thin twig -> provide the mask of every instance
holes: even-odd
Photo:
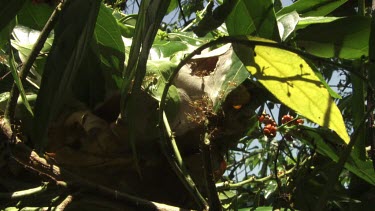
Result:
[[[177,0],[179,9],[180,9],[180,12],[184,22],[184,25],[188,24],[187,23],[187,21],[183,11],[183,6],[182,8],[181,0]]]
[[[218,191],[231,190],[235,190],[239,188],[241,188],[245,185],[255,182],[264,182],[275,178],[275,175],[272,174],[265,177],[259,178],[254,177],[250,177],[250,178],[237,183],[231,183],[227,182],[217,183],[216,185],[216,189],[217,187]],[[295,165],[290,169],[286,171],[279,174],[278,176],[280,177],[291,174],[296,168],[297,166]],[[310,158],[311,160],[311,156],[310,156],[300,163],[300,165],[304,165]]]
[[[45,42],[58,20],[60,13],[62,9],[66,4],[70,0],[62,0],[56,7],[41,32],[26,61],[22,66],[22,67],[19,73],[22,85],[25,81],[35,60],[39,54],[41,49],[43,48]],[[5,112],[5,118],[9,119],[10,122],[13,122],[16,107],[19,94],[19,90],[14,82],[10,94],[10,98],[7,104]]]
[[[73,199],[73,196],[72,195],[68,195],[58,206],[57,205],[55,210],[57,211],[61,211],[65,210],[66,207],[71,203],[72,203]]]

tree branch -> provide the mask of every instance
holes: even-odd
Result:
[[[177,210],[175,211],[187,210],[178,207],[172,206],[151,201],[144,199],[100,185],[93,183],[82,178],[71,172],[51,163],[45,159],[41,157],[34,151],[28,147],[17,137],[13,137],[13,133],[8,119],[0,117],[0,127],[1,131],[7,138],[7,140],[0,140],[6,142],[9,146],[11,154],[11,157],[25,168],[39,175],[45,176],[56,183],[58,186],[71,187],[69,186],[84,188],[95,193],[105,195],[115,200],[121,201],[138,209],[145,210]]]

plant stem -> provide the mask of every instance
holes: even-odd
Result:
[[[203,157],[203,161],[205,180],[207,189],[209,205],[209,210],[215,211],[219,211],[222,210],[221,202],[220,202],[216,188],[215,183],[215,179],[213,174],[212,161],[212,145],[210,139],[209,130],[208,128],[209,122],[207,119],[205,122],[205,130],[206,130],[205,134],[202,139],[201,144],[201,148]]]
[[[372,15],[370,31],[369,46],[369,66],[367,71],[368,75],[369,82],[373,84],[374,87],[375,85],[375,0],[373,0],[372,3]],[[370,155],[372,160],[374,171],[375,169],[375,118],[373,113],[371,113],[368,119],[368,135],[371,147]],[[367,93],[367,109],[369,110],[371,106],[374,106],[375,100],[375,93],[373,89],[368,88]]]
[[[184,25],[188,24],[187,23],[187,21],[183,11],[183,6],[182,8],[181,0],[177,0],[178,4],[178,6],[180,10],[181,15],[184,22]]]
[[[35,188],[19,191],[14,192],[10,193],[0,193],[0,198],[11,199],[17,199],[33,195],[34,194],[40,193],[45,191],[46,189],[47,191],[47,184],[49,183],[44,183],[40,186]]]
[[[29,73],[32,66],[40,51],[43,47],[46,40],[57,22],[60,13],[62,9],[66,4],[70,0],[62,0],[56,7],[45,25],[41,32],[26,61],[22,66],[20,73],[19,73],[22,85],[24,83]],[[19,94],[19,90],[14,82],[10,94],[10,98],[7,104],[4,116],[11,122],[13,122],[16,107]]]
[[[184,164],[177,145],[172,131],[169,124],[167,117],[163,111],[163,122],[166,130],[161,131],[164,133],[160,136],[162,137],[160,141],[161,149],[164,155],[172,168],[194,200],[198,206],[200,210],[207,210],[208,206],[206,201],[197,188],[194,182],[186,168]],[[169,138],[169,144],[164,139],[166,131]],[[172,153],[170,153],[169,146],[172,148]]]
[[[255,182],[264,182],[275,178],[275,175],[272,175],[272,174],[265,177],[260,178],[250,177],[250,178],[237,183],[231,184],[227,182],[218,183],[216,184],[216,188],[220,191],[236,189],[240,188],[247,184]],[[279,174],[278,176],[281,177],[292,173],[297,167],[297,164],[290,169],[286,171]],[[310,155],[310,157],[301,162],[300,165],[304,165],[311,157]]]

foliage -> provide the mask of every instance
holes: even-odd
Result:
[[[115,209],[175,209],[179,207],[202,210],[271,210],[284,208],[294,210],[367,210],[374,206],[375,165],[374,92],[375,25],[375,12],[370,13],[371,3],[361,0],[355,5],[352,1],[300,0],[284,7],[279,0],[238,1],[201,0],[197,1],[175,0],[112,1],[84,0],[78,1],[0,0],[0,52],[0,126],[0,208],[6,210],[26,208],[77,209],[102,210]]]

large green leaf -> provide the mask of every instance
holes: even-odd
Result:
[[[150,51],[150,58],[151,60],[167,58],[173,59],[174,61],[178,61],[184,57],[187,53],[191,52],[198,47],[209,40],[206,38],[196,38],[192,32],[181,32],[177,33],[170,33],[165,37],[160,37],[160,35],[156,38],[152,47]]]
[[[118,72],[120,74],[124,67],[125,55],[125,49],[123,41],[121,36],[121,32],[117,23],[109,8],[105,7],[102,3],[99,13],[95,28],[94,35],[94,39],[96,42],[98,47],[98,51],[101,62],[104,66],[110,69],[110,70]]]
[[[1,16],[0,23],[0,30],[1,32],[3,28],[7,26],[10,21],[15,17],[17,13],[22,7],[26,1],[24,0],[10,0],[12,1],[6,0],[0,0],[0,18]]]
[[[328,14],[346,2],[348,0],[299,0],[293,4],[282,9],[277,13],[278,16],[284,14],[289,13],[294,11],[298,12],[301,16],[305,17],[312,16],[324,16]]]
[[[332,99],[330,94],[320,80],[315,74],[306,61],[296,54],[291,52],[276,48],[261,46],[255,46],[254,62],[246,65],[249,72],[261,83],[279,100],[284,104],[317,124],[333,130],[342,138],[345,143],[349,143],[349,137],[340,111]]]
[[[335,146],[340,146],[337,135],[328,130],[321,128],[310,128],[306,126],[300,126],[300,131],[293,131],[292,134],[293,136],[298,138],[304,142],[304,143],[308,144],[313,148],[319,153],[330,158],[331,159],[336,162],[339,160],[339,154],[338,154]],[[352,152],[345,166],[347,169],[359,177],[363,179],[373,185],[375,185],[375,173],[373,169],[371,161],[362,161],[356,154]]]
[[[214,11],[208,10],[207,11],[203,18],[193,30],[197,36],[201,37],[206,35],[206,34],[222,25],[236,4],[236,1],[224,1],[223,4],[222,4],[217,7],[216,7]],[[212,1],[212,5],[213,7],[213,3]]]
[[[27,2],[23,8],[21,9],[17,15],[17,18],[18,24],[37,30],[42,30],[42,29],[46,23],[53,11],[53,7],[47,4],[35,4],[31,2],[33,1],[27,1]]]
[[[72,1],[62,10],[59,22],[55,30],[55,37],[54,42],[46,63],[42,81],[35,107],[35,125],[32,136],[38,150],[41,150],[45,147],[47,139],[47,131],[50,121],[55,118],[62,107],[65,100],[71,92],[71,86],[75,78],[76,73],[85,55],[88,44],[91,42],[95,25],[101,2],[94,0],[83,0],[81,1]]]
[[[315,55],[323,57],[336,57],[344,59],[355,59],[368,55],[370,26],[371,20],[367,17],[348,17],[346,18],[339,19],[329,23],[312,25],[302,30],[299,30],[295,39],[299,47]]]
[[[243,0],[238,0],[232,11],[228,17],[226,21],[226,25],[228,30],[229,35],[253,35],[274,40],[278,41],[280,38],[279,34],[272,0],[253,1]]]
[[[111,76],[111,72],[103,69],[103,65],[101,65],[100,59],[96,54],[94,49],[95,43],[92,43],[85,56],[82,60],[79,70],[77,71],[76,78],[72,85],[73,90],[75,98],[86,105],[91,109],[94,110],[95,106],[104,101],[106,92],[109,96],[117,88]]]

